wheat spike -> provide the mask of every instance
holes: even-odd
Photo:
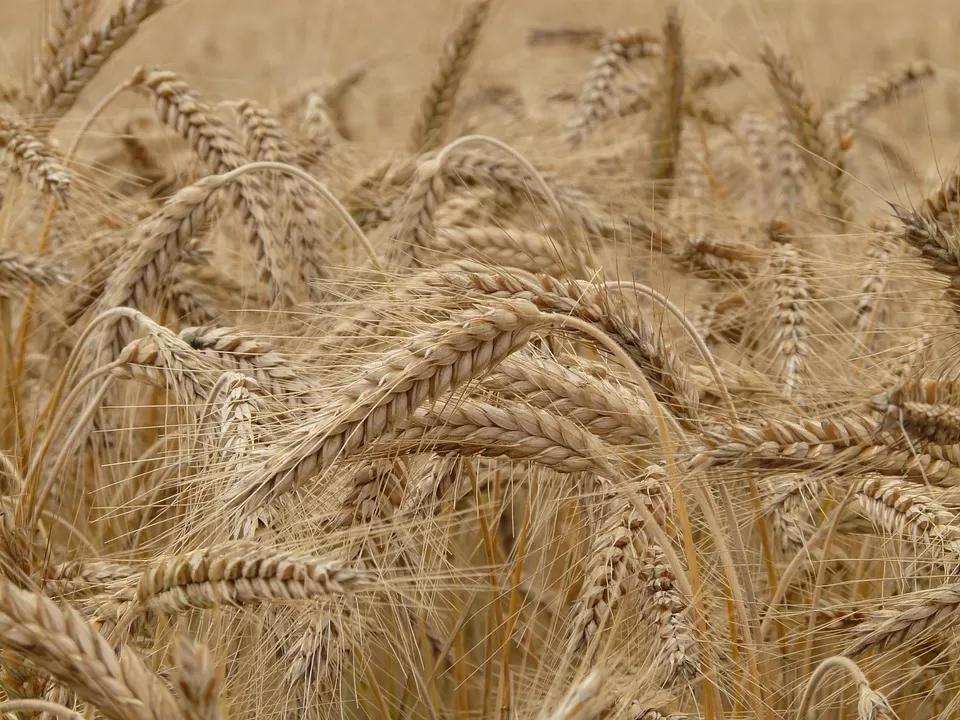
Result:
[[[121,4],[99,27],[80,38],[74,51],[50,69],[36,91],[33,105],[36,112],[52,119],[59,119],[72,108],[81,92],[99,72],[104,65],[136,34],[144,22],[166,5],[165,0],[121,0]]]
[[[411,147],[418,154],[439,148],[443,143],[444,134],[463,78],[468,70],[470,59],[474,52],[482,29],[490,10],[490,0],[471,0],[455,28],[446,40],[431,84],[421,103],[420,113],[413,128]]]
[[[46,597],[18,589],[5,580],[0,583],[0,645],[29,659],[100,710],[112,720],[169,720],[179,716],[173,697],[157,676],[149,671],[137,655],[128,647],[119,654],[71,607],[59,607]]]

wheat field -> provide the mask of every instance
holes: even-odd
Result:
[[[0,712],[26,720],[236,720],[242,718],[425,720],[715,720],[960,718],[960,282],[960,13],[947,0],[736,0],[726,3],[541,0],[272,0],[5,0],[0,14]]]

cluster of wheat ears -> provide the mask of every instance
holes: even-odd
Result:
[[[0,711],[6,715],[127,720],[286,718],[657,720],[663,718],[958,717],[960,595],[960,369],[953,359],[960,302],[960,168],[945,165],[930,187],[891,195],[877,212],[857,174],[872,163],[892,176],[896,145],[861,130],[866,117],[932,85],[934,66],[914,61],[857,85],[835,103],[818,101],[783,52],[766,44],[750,62],[766,71],[771,100],[759,108],[728,108],[717,88],[744,76],[741,60],[693,53],[676,8],[651,29],[530,28],[536,53],[583,53],[583,89],[545,88],[549,111],[535,114],[509,85],[459,92],[490,11],[490,0],[471,0],[447,38],[405,149],[370,159],[350,128],[350,99],[364,69],[310,86],[273,109],[247,99],[208,104],[175,72],[139,66],[62,143],[52,137],[87,85],[164,5],[164,0],[123,0],[113,8],[86,0],[57,0],[28,81],[1,88],[0,127],[4,182],[0,220],[0,377],[2,417],[0,564]],[[148,105],[118,121],[102,111],[121,95]]]

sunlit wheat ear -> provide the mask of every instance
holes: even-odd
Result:
[[[186,327],[181,330],[179,337],[192,348],[216,361],[226,369],[237,371],[252,377],[269,396],[289,405],[309,404],[316,401],[315,389],[301,367],[293,358],[285,356],[267,342],[239,328],[223,327]]]
[[[857,507],[862,514],[886,535],[906,538],[927,544],[938,553],[956,558],[960,549],[960,529],[955,525],[957,517],[940,503],[925,495],[915,484],[887,478],[869,477],[856,484],[854,496]]]
[[[166,329],[158,327],[151,332],[148,338],[133,341],[124,347],[119,354],[112,374],[116,377],[133,379],[154,387],[171,390],[185,406],[202,407],[223,368],[209,358],[198,353]]]
[[[777,129],[776,136],[777,200],[777,216],[783,219],[790,217],[803,206],[806,168],[795,140],[789,117],[783,115]]]
[[[325,153],[338,137],[346,140],[355,139],[347,124],[347,101],[351,93],[367,76],[367,66],[357,63],[338,76],[326,78],[321,82],[300,89],[283,100],[278,111],[281,120],[295,125],[298,118],[304,125],[303,131],[309,146],[301,158],[307,165],[316,164],[322,160]]]
[[[42,587],[45,593],[50,595],[75,596],[100,591],[114,583],[133,577],[137,572],[133,566],[103,561],[73,561],[59,564],[45,571]]]
[[[616,33],[605,41],[586,79],[575,111],[566,125],[569,142],[575,146],[580,144],[605,120],[616,111],[616,90],[613,84],[615,79],[622,74],[628,64],[639,59],[660,55],[662,48],[660,39],[646,31],[624,30]]]
[[[955,237],[960,226],[960,160],[956,160],[953,165],[948,167],[939,186],[924,200],[922,212],[926,217],[935,221],[947,234],[952,233]]]
[[[586,282],[566,281],[547,276],[529,280],[503,273],[443,273],[433,283],[449,292],[454,289],[483,296],[529,300],[545,312],[553,314],[569,314],[596,325],[619,343],[649,378],[658,397],[679,417],[694,423],[698,416],[699,398],[686,366],[674,349],[668,346],[660,335],[649,326],[641,314],[622,303],[614,293],[597,289]]]
[[[932,481],[942,480],[955,472],[951,446],[941,448],[931,445],[925,447],[926,452],[918,453],[905,444],[898,444],[894,437],[882,435],[876,421],[852,414],[827,420],[773,421],[754,427],[741,426],[724,433],[706,432],[701,439],[705,447],[690,459],[691,466],[703,468],[721,466],[808,469],[824,466],[838,473],[847,474],[866,470],[889,475],[907,475]]]
[[[677,586],[676,577],[660,546],[651,541],[647,545],[640,559],[640,590],[644,607],[643,617],[650,623],[657,644],[656,649],[659,674],[668,685],[694,680],[699,674],[695,628],[691,616],[692,603],[691,598],[685,597]]]
[[[3,158],[8,161],[20,176],[39,191],[53,196],[62,202],[66,201],[72,180],[71,176],[43,141],[33,135],[22,121],[0,110],[0,148]]]
[[[868,271],[864,275],[856,298],[854,310],[854,325],[857,343],[861,351],[870,351],[876,338],[877,329],[882,326],[890,311],[891,302],[887,295],[887,290],[890,280],[892,262],[898,249],[895,240],[887,234],[878,234],[872,241],[866,255],[869,261]]]
[[[873,610],[855,631],[858,638],[846,648],[845,655],[854,657],[870,650],[892,650],[911,643],[924,634],[935,631],[943,633],[952,631],[960,620],[960,584],[948,583],[935,588],[902,596],[886,604],[883,610]]]
[[[803,80],[790,64],[785,55],[779,54],[769,45],[765,45],[761,53],[761,59],[766,67],[771,84],[778,97],[784,114],[790,125],[800,150],[801,159],[809,168],[816,182],[822,208],[829,218],[842,224],[849,218],[850,206],[845,194],[844,154],[853,138],[847,133],[835,135],[825,123],[823,109],[810,93]]]
[[[755,112],[747,111],[740,114],[737,120],[736,129],[737,135],[742,139],[744,148],[756,175],[756,195],[759,201],[767,204],[772,196],[770,182],[773,169],[776,165],[774,153],[774,129],[765,115]]]
[[[723,239],[707,234],[686,236],[676,244],[669,259],[682,269],[692,273],[696,276],[720,282],[736,281],[748,278],[756,274],[759,265],[756,250],[752,247],[740,242]]]
[[[687,90],[691,94],[723,85],[736,78],[740,78],[743,72],[740,60],[734,55],[729,53],[724,55],[713,55],[700,59],[693,68]]]
[[[499,266],[520,268],[535,272],[543,272],[561,276],[573,262],[563,257],[560,241],[542,233],[508,229],[490,225],[476,225],[471,227],[437,228],[434,237],[425,236],[424,240],[439,258],[464,257],[491,263]]]
[[[442,53],[429,88],[422,101],[420,112],[411,135],[411,146],[414,152],[421,153],[439,148],[443,144],[445,131],[462,81],[490,10],[491,0],[470,0],[457,26],[445,41]]]
[[[434,217],[439,207],[443,202],[447,187],[443,174],[443,167],[437,159],[428,159],[417,168],[401,212],[400,223],[395,235],[396,251],[411,256],[414,262],[421,263],[426,250],[436,244],[434,238],[435,232]]]
[[[120,5],[102,24],[79,39],[75,48],[61,60],[50,67],[37,89],[33,99],[33,110],[39,114],[52,119],[58,119],[67,113],[76,102],[79,95],[112,57],[130,40],[134,37],[144,22],[166,5],[166,0],[120,0]]]
[[[426,448],[441,454],[478,455],[486,457],[499,457],[528,461],[566,473],[592,471],[611,479],[619,475],[615,461],[611,460],[606,446],[593,435],[550,413],[521,405],[503,403],[497,406],[471,401],[463,401],[455,405],[443,404],[414,413],[389,439],[391,450],[411,449],[417,451]]]
[[[129,648],[123,648],[119,654],[71,607],[59,607],[46,597],[18,589],[3,580],[0,588],[0,645],[27,658],[97,708],[112,720],[168,720],[179,716],[174,698],[158,677],[148,670],[141,659]]]
[[[355,614],[347,603],[311,610],[303,617],[298,617],[284,639],[282,651],[286,665],[283,677],[283,684],[287,701],[294,704],[298,713],[311,712],[314,703],[322,703],[328,694],[336,685],[338,675],[344,671],[347,659],[350,654],[356,622]]]
[[[586,571],[568,628],[570,650],[583,652],[589,662],[603,641],[597,634],[616,632],[611,626],[621,604],[634,598],[642,581],[640,575],[642,563],[638,554],[648,541],[643,535],[642,523],[629,506],[613,500],[607,503],[606,514],[598,524],[586,562]]]
[[[226,471],[232,476],[241,476],[246,469],[247,460],[259,439],[254,421],[260,417],[264,411],[264,404],[260,387],[254,379],[238,373],[224,373],[220,378],[222,397],[217,419],[219,439],[218,443]],[[237,483],[235,477],[232,482]]]
[[[895,205],[894,210],[901,223],[900,240],[920,252],[922,257],[928,264],[930,270],[945,277],[949,283],[945,294],[955,308],[960,308],[960,239],[939,218],[946,218],[947,222],[953,222],[951,211],[943,209],[952,207],[949,195],[958,191],[950,189],[948,179],[941,189],[920,213]]]
[[[407,487],[410,481],[408,464],[401,458],[377,460],[363,463],[355,472],[347,495],[343,498],[339,518],[336,524],[342,527],[349,527],[391,518],[399,508],[408,491]]]
[[[812,96],[801,77],[790,64],[786,56],[777,52],[771,45],[765,45],[761,52],[761,59],[766,68],[771,84],[780,102],[782,110],[789,122],[796,139],[801,149],[816,157],[824,158],[826,150],[823,127],[823,112],[819,104]],[[804,158],[804,162],[816,162],[816,160]]]
[[[215,193],[227,184],[228,180],[221,176],[209,176],[196,184],[183,189],[166,204],[163,209],[142,224],[138,232],[143,242],[131,247],[119,272],[110,277],[98,304],[104,310],[116,307],[130,307],[151,310],[163,295],[163,283],[168,282],[173,269],[182,256],[186,245],[194,235],[204,227],[209,213],[216,205]]]

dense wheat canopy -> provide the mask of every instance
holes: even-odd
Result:
[[[96,720],[389,720],[936,719],[960,718],[960,361],[960,15],[946,0],[738,0],[734,3],[540,0],[318,0],[10,0],[0,3],[0,705],[3,715]]]

